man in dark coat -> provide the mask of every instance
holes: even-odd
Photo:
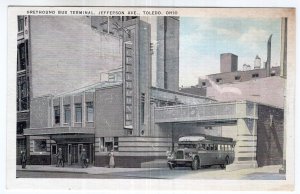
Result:
[[[23,151],[21,151],[21,160],[22,168],[25,169],[26,167],[26,160],[27,162],[26,153]]]
[[[86,169],[88,165],[87,162],[87,154],[85,149],[82,149],[81,156],[80,155],[82,168],[86,167]]]
[[[63,158],[62,148],[59,148],[57,155],[57,166],[58,168],[60,164],[63,168],[64,167],[64,163]]]

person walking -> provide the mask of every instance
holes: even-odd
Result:
[[[81,164],[82,168],[86,167],[87,168],[88,167],[87,160],[87,153],[85,149],[83,147],[81,154],[80,159],[81,157]]]
[[[55,166],[59,167],[61,165],[63,167],[64,167],[64,163],[63,158],[62,148],[59,148],[57,155],[57,165]]]
[[[109,168],[115,168],[114,154],[114,152],[112,149],[111,152],[109,154],[110,159],[109,162]]]
[[[26,167],[26,162],[27,160],[25,151],[22,151],[21,149],[21,159],[22,169],[25,169]]]

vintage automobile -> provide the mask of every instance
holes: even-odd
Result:
[[[202,135],[195,136],[188,136],[180,137],[178,141],[178,147],[172,152],[167,153],[168,163],[169,168],[173,169],[180,166],[191,167],[192,171],[202,167],[209,167],[213,165],[220,165],[221,168],[225,168],[225,166],[233,162],[234,156],[234,147],[235,143],[232,138],[218,137],[214,136]]]

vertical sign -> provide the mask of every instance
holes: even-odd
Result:
[[[127,128],[132,129],[133,127],[133,118],[132,120],[133,114],[133,63],[134,57],[133,52],[133,48],[132,44],[128,43],[125,43],[125,66],[124,70],[125,74],[124,84],[125,96],[125,128]]]
[[[133,93],[134,69],[134,56],[135,58],[134,51],[133,36],[132,29],[130,30],[127,28],[124,34],[124,61],[123,65],[124,71],[124,86],[123,84],[124,92],[124,103],[125,101],[124,114],[125,118],[124,119],[124,128],[132,130],[133,129],[133,99],[134,91]],[[131,134],[132,132],[131,130],[127,133]]]

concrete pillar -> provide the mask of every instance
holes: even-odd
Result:
[[[238,130],[237,133],[237,138],[235,148],[234,147],[235,155],[234,162],[230,165],[226,166],[226,171],[230,171],[242,169],[247,168],[254,168],[258,167],[256,159],[257,137],[257,120],[255,119],[249,119],[239,118],[237,121],[237,126]]]

